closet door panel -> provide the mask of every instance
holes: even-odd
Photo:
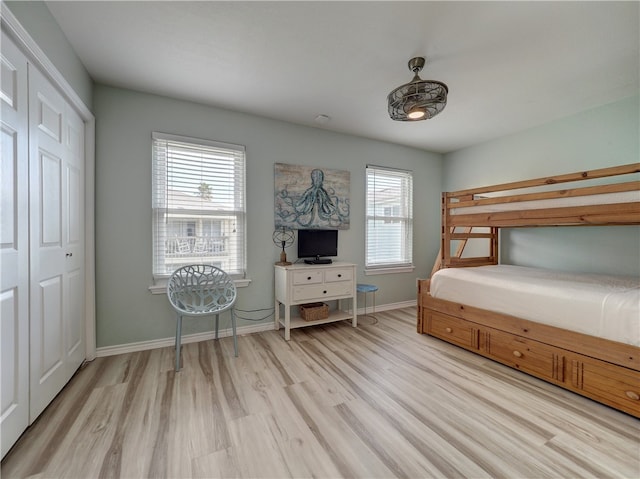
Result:
[[[67,305],[68,323],[66,329],[67,360],[72,375],[84,359],[84,317],[83,313],[84,309],[84,275],[81,267],[67,273],[67,278],[66,291],[68,292],[67,299]]]
[[[78,146],[72,146],[77,135],[72,130],[80,131],[82,122],[68,105],[65,100],[36,68],[29,68],[30,150],[30,236],[31,330],[30,420],[34,420],[64,386],[84,360],[84,322],[82,298],[84,294],[83,264],[84,260],[83,219],[84,172],[82,155],[77,155]]]
[[[84,148],[84,124],[81,118],[70,106],[66,104],[64,118],[64,130],[63,141],[65,145],[64,169],[65,201],[63,208],[64,225],[63,240],[65,247],[65,295],[66,317],[65,330],[66,338],[65,346],[67,374],[71,376],[80,366],[85,358],[85,319],[84,315],[85,283],[85,248],[84,233],[85,225]]]
[[[67,168],[66,177],[66,181],[68,185],[68,195],[66,207],[67,219],[68,217],[66,234],[67,240],[68,246],[77,246],[81,244],[83,240],[83,236],[84,232],[82,228],[84,223],[83,220],[83,180],[81,172],[78,168],[72,166]]]
[[[55,144],[62,144],[62,127],[63,121],[62,117],[64,108],[64,102],[60,102],[61,97],[53,89],[47,89],[46,92],[39,91],[36,95],[37,99],[35,101],[36,106],[35,117],[37,128],[52,139]]]
[[[63,226],[62,207],[64,203],[62,186],[64,147],[62,140],[62,113],[64,109],[64,100],[36,68],[29,68],[30,145],[30,204],[31,262],[30,273],[31,291],[30,391],[30,421],[34,420],[62,388],[68,380],[64,363],[64,313],[63,309],[65,252],[62,237]]]
[[[37,328],[40,334],[32,341],[31,348],[38,350],[39,364],[35,365],[38,369],[37,373],[40,383],[44,383],[64,365],[64,355],[62,347],[63,305],[63,281],[61,276],[55,276],[40,281],[38,295],[40,300],[37,309],[33,312],[40,322]]]
[[[29,232],[28,153],[27,62],[25,57],[7,36],[2,31],[0,63],[0,146],[1,150],[0,165],[0,269],[1,273],[0,286],[0,368],[0,452],[3,457],[29,424]]]
[[[0,160],[0,186],[1,190],[0,223],[0,247],[2,251],[4,261],[17,260],[16,254],[19,248],[19,216],[20,200],[18,196],[21,192],[17,182],[21,167],[19,160],[18,132],[5,122],[12,119],[6,117],[3,111],[0,129],[1,155]]]
[[[46,151],[40,150],[38,154],[40,158],[38,175],[40,179],[38,187],[39,191],[39,197],[40,223],[39,227],[40,237],[40,248],[58,248],[62,247],[62,195],[61,197],[62,184],[61,159]]]
[[[0,333],[3,339],[2,348],[0,352],[0,357],[3,365],[12,365],[16,363],[18,352],[18,339],[20,326],[18,312],[19,310],[17,288],[10,288],[0,293],[0,310],[1,326]],[[19,376],[13,368],[2,369],[1,379],[2,395],[0,403],[3,419],[5,414],[11,414],[16,405],[19,392]]]

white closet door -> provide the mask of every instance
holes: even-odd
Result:
[[[62,388],[81,364],[84,358],[84,242],[84,134],[82,121],[58,92],[38,70],[30,65],[29,73],[30,227],[30,305],[30,421],[34,420]]]
[[[27,60],[3,31],[1,41],[0,76],[1,80],[0,97],[1,108],[0,137],[1,146],[0,183],[1,204],[0,209],[0,307],[1,375],[0,447],[2,458],[29,424],[29,233],[28,151]]]

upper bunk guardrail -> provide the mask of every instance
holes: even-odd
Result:
[[[640,225],[640,181],[636,178],[640,172],[640,163],[514,182],[442,193],[442,221],[441,248],[431,274],[443,267],[456,267],[498,263],[498,228],[507,227],[560,226],[587,225]],[[488,240],[488,255],[462,257],[468,240]],[[571,185],[567,188],[541,191],[542,187],[612,177],[613,182],[584,186]]]
[[[560,225],[611,225],[640,224],[640,194],[623,198],[612,195],[633,192],[640,192],[640,181],[636,180],[548,191],[520,192],[524,189],[587,180],[634,174],[640,172],[640,163],[633,164],[590,171],[464,190],[443,193],[443,224],[450,226],[485,226],[506,227]],[[505,192],[518,189],[518,193],[478,198],[476,195],[484,195]],[[490,210],[480,211],[478,207],[494,207]]]
[[[474,188],[444,193],[448,197],[462,197],[479,194],[529,188],[541,186],[546,186],[595,179],[619,176],[629,174],[640,173],[640,163],[629,164],[593,170],[533,179]]]

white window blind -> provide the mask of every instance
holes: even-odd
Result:
[[[175,269],[188,264],[210,264],[219,267],[235,277],[243,277],[245,272],[246,227],[245,220],[245,148],[240,146],[153,132],[153,278],[168,277]]]
[[[390,268],[412,266],[413,222],[413,211],[412,172],[368,165],[366,169],[366,268]]]

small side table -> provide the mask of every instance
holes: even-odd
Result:
[[[366,297],[367,299],[367,293],[373,293],[373,310],[372,314],[375,314],[375,292],[379,289],[376,285],[368,284],[357,284],[356,291],[364,294],[364,315],[367,315],[367,308],[366,303],[367,305]]]

